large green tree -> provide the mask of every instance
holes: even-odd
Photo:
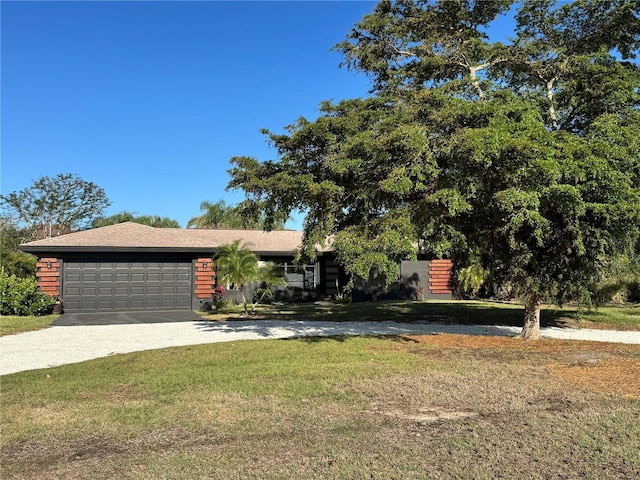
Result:
[[[4,208],[11,217],[15,219],[19,226],[26,228],[35,239],[53,236],[88,227],[94,218],[101,216],[110,203],[104,190],[93,182],[89,182],[74,174],[59,174],[54,177],[44,176],[34,181],[32,185],[19,191],[0,196],[0,200]]]
[[[523,339],[538,338],[541,302],[587,297],[589,284],[605,273],[612,257],[634,254],[640,226],[640,70],[634,60],[640,46],[640,5],[632,0],[555,2],[551,0],[499,1],[401,1],[381,1],[372,14],[365,16],[336,48],[344,54],[346,66],[371,76],[373,88],[371,97],[324,104],[316,121],[300,119],[283,134],[267,133],[280,158],[262,162],[246,157],[233,157],[230,187],[245,189],[248,205],[265,213],[267,219],[306,209],[303,255],[313,256],[315,245],[331,234],[337,256],[348,271],[366,278],[374,274],[388,283],[398,277],[397,261],[414,258],[419,247],[436,256],[452,258],[460,269],[472,263],[487,271],[493,285],[509,288],[525,301]],[[491,41],[487,33],[500,15],[515,11],[516,28],[509,41]]]

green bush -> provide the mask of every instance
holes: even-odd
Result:
[[[274,295],[270,288],[259,288],[254,292],[253,302],[263,304],[269,304],[273,303],[274,299]]]
[[[31,278],[19,278],[14,275],[8,275],[3,268],[0,272],[0,314],[4,315],[35,316],[44,315],[50,313],[55,302],[53,298],[38,289],[35,279]]]
[[[2,251],[0,254],[0,263],[5,272],[10,275],[14,275],[20,278],[35,278],[36,270],[37,257],[33,255],[17,251]]]
[[[352,299],[350,293],[346,292],[342,292],[334,295],[334,302],[338,304],[347,304],[351,303]]]

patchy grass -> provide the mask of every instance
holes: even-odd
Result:
[[[292,319],[341,321],[377,321],[386,320],[408,322],[430,322],[522,326],[523,318],[523,306],[513,303],[479,301],[382,301],[345,304],[329,302],[321,302],[310,304],[280,304],[268,306],[260,305],[255,314],[248,318],[275,319],[283,320]],[[573,306],[563,308],[548,306],[542,310],[541,319],[542,326],[571,326],[589,328],[604,328],[640,330],[640,305],[622,307],[612,307],[608,306],[587,310]],[[219,314],[213,313],[204,314],[204,318],[215,320],[239,320],[246,319],[239,310]]]
[[[181,479],[416,478],[589,478],[594,479],[637,478],[640,474],[640,389],[640,346],[551,340],[524,342],[511,338],[436,335],[427,336],[302,339],[203,345],[119,355],[50,369],[13,374],[2,377],[2,410],[1,457],[3,478]]]
[[[615,328],[640,330],[640,305],[629,305],[627,306],[607,306],[595,308],[584,311],[576,308],[572,309],[572,316],[578,323],[595,325],[605,328]]]
[[[45,316],[0,316],[0,336],[4,335],[8,335],[25,332],[43,329],[48,327],[59,315],[47,315]]]

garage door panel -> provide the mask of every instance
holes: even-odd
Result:
[[[160,310],[162,307],[161,300],[158,298],[149,298],[145,299],[145,309],[150,310]]]
[[[116,299],[115,301],[114,299],[114,305],[116,310],[128,310],[130,305],[128,300],[120,300]]]
[[[72,262],[66,261],[64,265],[63,294],[65,309],[70,312],[81,311],[106,311],[174,309],[191,309],[192,262]]]
[[[76,282],[80,281],[81,277],[80,273],[74,272],[69,272],[66,276],[67,280],[71,282]]]
[[[98,293],[98,288],[94,286],[82,286],[79,290],[79,294],[84,297],[95,297]]]

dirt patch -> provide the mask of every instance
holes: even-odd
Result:
[[[486,349],[490,348],[503,349],[516,349],[528,352],[537,352],[563,354],[567,352],[590,350],[594,351],[636,355],[640,358],[640,347],[636,345],[600,342],[579,341],[573,340],[543,339],[536,341],[524,341],[516,337],[480,336],[453,334],[438,334],[436,335],[416,335],[398,336],[399,339],[419,344],[427,344],[439,347],[448,348]]]
[[[629,358],[600,358],[590,357],[586,364],[570,365],[551,365],[547,367],[550,373],[585,390],[591,390],[606,394],[617,395],[627,398],[640,399],[640,360]]]
[[[372,403],[370,413],[377,415],[382,415],[398,419],[408,420],[418,423],[433,423],[443,421],[450,421],[479,415],[475,412],[469,411],[462,411],[447,409],[436,407],[421,407],[414,410],[407,410],[402,408],[398,405],[388,404]]]

